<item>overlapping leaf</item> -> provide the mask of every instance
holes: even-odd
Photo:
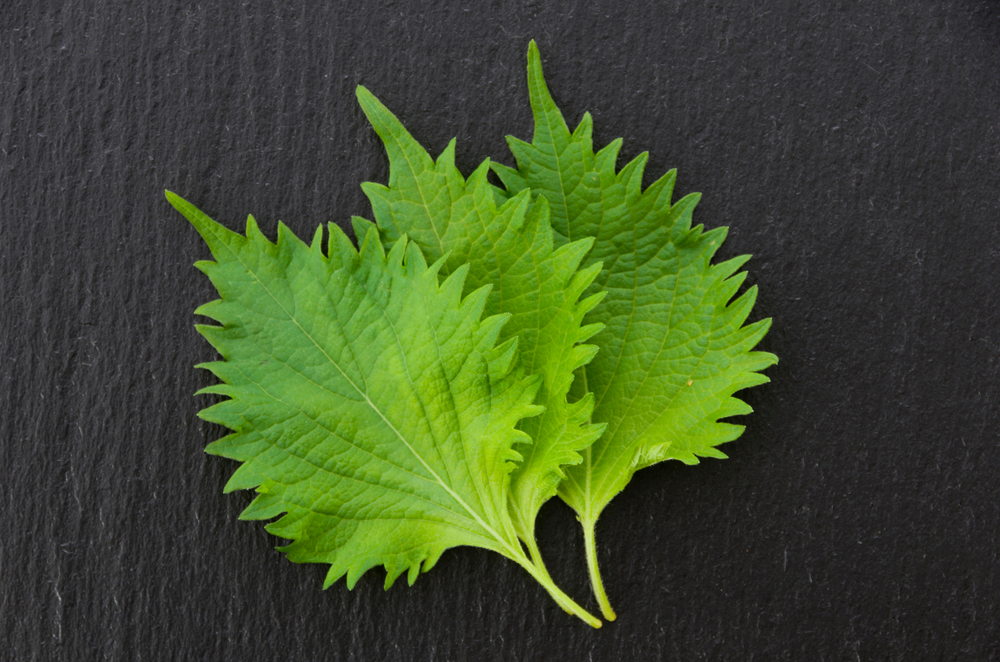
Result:
[[[582,324],[583,317],[604,296],[597,290],[581,301],[580,296],[601,270],[597,261],[583,271],[576,270],[594,241],[589,236],[554,248],[547,201],[542,197],[529,209],[530,196],[526,190],[497,208],[493,187],[486,180],[490,162],[486,161],[466,180],[454,165],[454,139],[435,162],[388,109],[362,87],[357,92],[362,107],[384,144],[390,160],[389,186],[371,183],[363,185],[386,243],[390,244],[405,234],[420,246],[429,259],[445,259],[443,274],[468,263],[467,287],[494,285],[485,305],[487,314],[509,313],[510,318],[501,333],[500,340],[518,337],[524,369],[543,378],[537,403],[546,409],[540,416],[523,420],[519,427],[531,437],[533,443],[519,448],[525,458],[512,473],[511,506],[516,526],[534,554],[534,522],[540,506],[555,494],[565,466],[581,462],[579,451],[589,446],[605,426],[588,422],[594,402],[589,394],[572,403],[566,400],[575,369],[589,362],[598,348],[582,343],[601,328],[601,323]],[[355,228],[361,237],[371,225],[367,221],[355,219]]]
[[[481,317],[489,286],[460,298],[467,269],[458,268],[439,286],[440,261],[428,267],[418,247],[402,236],[386,256],[374,232],[367,237],[359,254],[338,227],[330,225],[329,258],[321,250],[322,227],[309,247],[280,224],[276,245],[263,238],[251,216],[245,238],[224,228],[175,195],[168,198],[192,222],[209,246],[216,261],[198,263],[222,296],[196,311],[223,324],[198,328],[225,360],[203,365],[224,382],[203,390],[230,398],[201,412],[202,417],[235,431],[209,446],[209,452],[244,462],[227,485],[227,490],[256,487],[259,494],[241,517],[251,520],[283,516],[266,529],[293,542],[283,549],[292,561],[330,563],[327,585],[346,574],[349,587],[371,566],[385,565],[387,587],[405,570],[411,583],[450,546],[472,545],[491,549],[520,562],[524,557],[507,512],[509,473],[518,457],[512,445],[527,435],[514,429],[518,421],[541,411],[532,402],[541,380],[517,369],[516,339],[495,345],[507,316]]]
[[[549,200],[557,244],[594,236],[595,243],[584,265],[603,262],[604,268],[588,291],[607,293],[588,318],[606,325],[592,340],[601,351],[581,372],[580,388],[595,394],[593,421],[608,425],[606,432],[583,454],[584,462],[569,468],[558,493],[577,511],[585,530],[592,578],[606,617],[614,617],[600,584],[593,544],[593,526],[604,507],[627,484],[636,470],[670,458],[693,464],[701,457],[726,457],[716,446],[739,437],[744,428],[718,419],[750,412],[749,406],[732,396],[738,390],[768,381],[760,371],[777,361],[770,353],[750,351],[766,333],[770,319],[743,326],[755,301],[756,287],[733,299],[746,274],[736,273],[748,255],[713,265],[711,259],[725,238],[725,227],[704,232],[701,226],[691,227],[692,212],[699,196],[692,194],[671,205],[675,173],[669,172],[643,191],[641,184],[647,155],[643,153],[619,171],[615,170],[621,139],[594,153],[592,145],[592,120],[588,113],[571,133],[544,82],[538,50],[533,41],[529,49],[528,82],[535,127],[532,144],[508,137],[518,168],[492,166],[514,198],[528,190]]]
[[[197,310],[223,325],[198,327],[225,360],[204,365],[223,381],[203,391],[229,397],[200,414],[234,431],[207,450],[243,462],[226,489],[257,488],[258,496],[242,515],[248,519],[275,519],[266,529],[293,542],[283,549],[293,561],[330,563],[326,586],[346,574],[349,587],[372,566],[385,565],[387,587],[405,571],[411,583],[451,546],[471,545],[492,549],[522,565],[569,612],[599,628],[596,620],[555,586],[541,561],[533,535],[537,511],[556,492],[580,514],[592,583],[605,616],[614,619],[597,567],[594,528],[600,513],[638,469],[667,459],[697,464],[700,457],[724,457],[717,446],[738,437],[744,428],[720,420],[751,411],[734,392],[767,381],[760,371],[777,361],[772,354],[752,350],[769,328],[770,319],[744,325],[754,303],[756,287],[733,299],[743,282],[746,256],[712,265],[726,232],[690,226],[697,194],[672,203],[673,170],[643,191],[644,153],[617,171],[621,139],[594,153],[589,113],[571,133],[543,81],[539,52],[532,41],[527,72],[536,133],[531,144],[509,137],[518,169],[491,164],[506,189],[488,184],[489,160],[466,180],[454,166],[454,140],[435,161],[380,102],[361,87],[357,98],[387,149],[391,166],[388,186],[364,184],[377,224],[353,218],[360,251],[334,225],[324,254],[321,229],[308,247],[280,224],[277,244],[265,240],[250,217],[246,237],[230,232],[172,193],[167,196],[203,235],[217,261],[199,263],[223,297]]]

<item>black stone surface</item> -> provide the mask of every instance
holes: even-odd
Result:
[[[649,2],[638,0],[555,2],[7,2],[0,12],[0,581],[0,659],[33,660],[988,660],[1000,658],[998,355],[1000,351],[1000,5],[992,1]],[[251,494],[221,495],[235,464],[200,452],[223,431],[195,418],[204,401],[191,395],[213,378],[192,366],[214,355],[193,328],[195,306],[214,297],[211,285],[190,263],[208,255],[197,234],[162,198],[169,187],[235,229],[252,212],[269,233],[280,218],[302,236],[324,222],[370,212],[358,183],[386,180],[388,161],[352,96],[359,82],[376,92],[434,154],[457,134],[459,167],[466,173],[488,156],[511,164],[503,135],[531,136],[524,69],[528,39],[538,40],[554,95],[573,125],[589,109],[599,145],[624,136],[623,160],[649,149],[649,179],[677,166],[679,194],[703,191],[697,222],[732,227],[721,257],[753,252],[749,281],[761,287],[754,318],[775,318],[762,347],[781,356],[770,384],[748,391],[747,433],[726,447],[730,460],[647,468],[608,508],[597,530],[605,579],[620,619],[595,632],[563,613],[521,569],[483,550],[453,549],[413,586],[382,591],[383,571],[372,570],[351,593],[342,583],[322,592],[323,567],[288,563],[260,524],[236,521]],[[540,541],[557,581],[592,608],[577,525],[567,508],[553,501],[541,513]]]

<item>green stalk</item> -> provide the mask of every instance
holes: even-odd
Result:
[[[519,558],[513,559],[518,563],[542,585],[552,597],[567,613],[576,616],[595,629],[602,627],[602,622],[587,611],[566,594],[557,586],[549,575],[543,564],[537,565],[521,553]]]
[[[605,619],[612,621],[616,620],[616,615],[611,606],[604,588],[599,569],[595,543],[595,533],[596,519],[592,519],[581,519],[581,523],[584,533],[585,550],[589,574],[593,591],[600,607],[601,612]]]
[[[533,533],[533,527],[525,527],[519,513],[515,512],[511,522],[515,530],[521,533],[513,533],[513,545],[505,545],[506,555],[520,565],[545,588],[554,600],[568,613],[578,617],[593,628],[601,628],[602,622],[587,611],[560,589],[551,577],[543,561]],[[525,540],[531,559],[524,552],[524,548],[521,544],[521,539]]]

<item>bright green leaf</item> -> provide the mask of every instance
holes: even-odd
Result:
[[[405,234],[420,246],[429,259],[446,258],[443,274],[468,264],[467,287],[494,286],[486,302],[486,314],[510,314],[510,319],[501,332],[500,341],[517,337],[525,371],[542,376],[542,385],[536,403],[545,407],[543,415],[521,421],[519,426],[534,442],[518,448],[525,458],[512,472],[511,509],[516,527],[538,561],[533,525],[541,505],[554,495],[566,467],[581,462],[580,451],[591,445],[605,425],[588,423],[594,400],[589,394],[571,403],[566,399],[576,369],[591,360],[598,347],[581,344],[601,328],[601,324],[582,325],[583,316],[604,296],[598,291],[580,301],[580,296],[601,270],[599,262],[580,272],[578,267],[594,241],[588,237],[554,248],[547,201],[543,197],[529,209],[529,192],[525,190],[497,208],[494,189],[488,182],[489,161],[485,162],[466,180],[454,165],[454,139],[435,162],[392,113],[362,86],[358,89],[359,102],[385,146],[390,162],[389,186],[369,183],[362,185],[372,204],[374,215],[387,246]],[[371,224],[356,218],[356,230],[361,237]]]
[[[693,465],[701,457],[726,457],[717,447],[740,436],[744,428],[719,419],[750,412],[749,406],[732,396],[738,390],[769,381],[759,372],[777,360],[773,354],[751,351],[766,333],[770,319],[744,326],[757,294],[755,286],[732,301],[746,274],[736,273],[748,255],[713,265],[711,259],[727,235],[724,227],[706,232],[690,223],[698,195],[691,194],[671,205],[675,171],[669,172],[643,191],[641,184],[647,155],[642,153],[619,171],[615,167],[621,139],[594,153],[592,145],[592,120],[588,113],[571,133],[544,82],[538,49],[532,41],[528,55],[528,79],[535,134],[530,144],[511,137],[508,142],[517,162],[517,169],[493,165],[511,197],[526,191],[548,198],[557,244],[594,236],[595,242],[584,266],[603,262],[604,268],[587,292],[607,294],[587,317],[606,326],[592,340],[601,350],[582,371],[578,389],[595,394],[593,421],[607,425],[607,430],[584,454],[584,462],[569,468],[558,493],[577,512],[584,527],[592,581],[606,617],[614,619],[597,572],[593,536],[596,520],[609,501],[624,488],[638,469],[673,458]]]
[[[211,279],[221,297],[196,311],[222,325],[198,327],[224,360],[203,365],[223,382],[203,390],[229,398],[200,412],[203,418],[234,431],[209,446],[208,452],[241,461],[226,490],[256,487],[259,494],[242,515],[247,519],[281,518],[266,527],[269,532],[293,542],[282,549],[292,561],[330,563],[326,586],[345,575],[350,588],[369,567],[386,566],[386,588],[405,571],[411,583],[449,548],[466,544],[493,550],[524,566],[566,610],[599,627],[599,623],[568,598],[524,554],[508,512],[509,473],[520,458],[513,446],[527,437],[515,425],[542,410],[532,403],[541,380],[517,367],[516,339],[496,344],[507,316],[482,317],[489,286],[461,297],[467,268],[457,268],[439,285],[440,260],[428,267],[419,248],[402,235],[387,256],[375,232],[368,233],[359,252],[336,226],[331,225],[327,254],[323,253],[321,227],[309,247],[279,223],[277,244],[267,241],[250,217],[245,237],[223,228],[178,196],[168,193],[168,200],[189,219],[208,244],[216,261],[196,264]]]

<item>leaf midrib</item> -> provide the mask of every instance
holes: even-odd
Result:
[[[239,365],[234,363],[233,367],[250,383],[256,384],[264,394],[273,400],[304,415],[318,427],[357,450],[415,478],[434,484],[430,479],[377,455],[335,432],[301,408],[272,394],[261,384],[257,382],[241,369]],[[313,467],[319,471],[338,477],[400,493],[425,501],[437,507],[446,508],[442,505],[424,496],[380,483],[373,483],[333,471],[310,460],[306,457],[292,453],[289,449],[273,444],[272,447]],[[319,388],[335,396],[339,395],[315,381],[287,362],[265,350],[256,343],[252,344],[262,354],[285,366],[307,381],[311,382]],[[263,432],[243,415],[242,419],[263,436]],[[470,521],[474,521],[461,513],[448,509],[451,512]]]
[[[382,412],[340,367],[308,332],[299,323],[243,259],[240,255],[231,249],[225,239],[216,232],[214,227],[210,225],[211,230],[220,240],[221,245],[240,263],[259,285],[283,311],[302,333],[324,356],[331,364],[365,400],[372,409],[404,444],[411,453],[433,477],[438,484],[460,505],[464,508],[481,527],[493,536],[495,540],[505,547],[513,558],[515,553],[508,541],[502,537],[487,523],[448,485],[441,478]],[[352,271],[351,276],[364,287],[365,291],[371,296],[366,287],[361,281],[356,279],[356,275]]]

